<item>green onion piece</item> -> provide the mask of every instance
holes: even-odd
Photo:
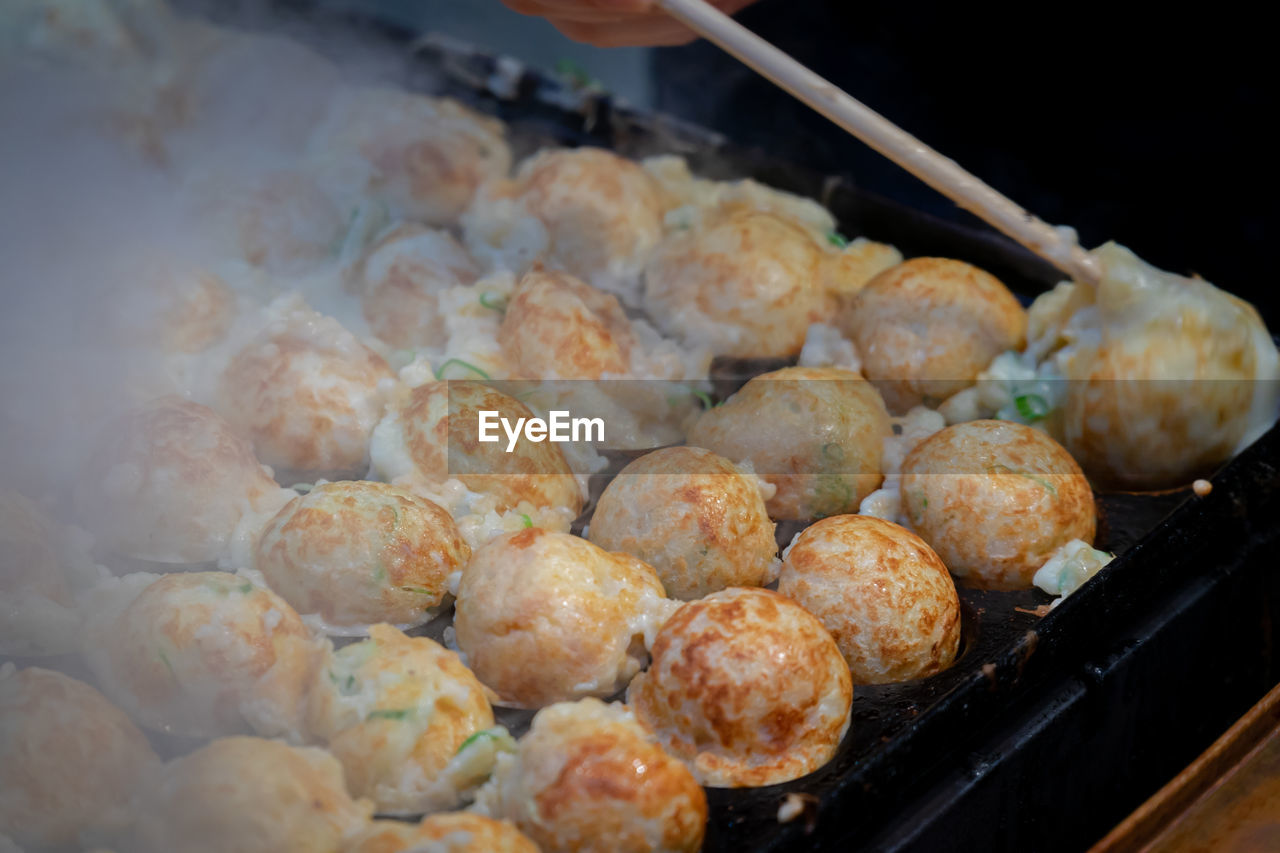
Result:
[[[846,237],[835,231],[827,232],[827,239],[830,244],[836,247],[843,249],[847,247],[850,241]]]
[[[308,483],[296,483],[289,487],[290,489],[299,493],[300,494],[307,494],[315,488],[314,484]]]
[[[578,61],[568,58],[563,58],[556,62],[554,68],[557,73],[568,78],[576,87],[587,88],[597,83],[588,72]]]
[[[435,375],[437,379],[444,379],[444,373],[449,366],[455,364],[476,374],[486,380],[491,380],[490,375],[480,368],[466,361],[456,358],[450,358],[443,363],[437,370]]]
[[[238,588],[240,592],[244,594],[248,594],[252,592],[254,588],[251,583],[246,582],[241,584]]]
[[[481,730],[474,733],[463,741],[457,750],[455,754],[459,754],[478,741],[485,738],[494,739],[498,736],[492,730]]]
[[[479,303],[485,308],[503,313],[507,310],[507,301],[502,299],[493,300],[491,294],[484,292],[479,299]]]
[[[823,445],[821,449],[822,456],[827,460],[834,462],[843,462],[845,455],[843,447],[838,443],[831,442]]]
[[[366,721],[377,719],[400,720],[406,719],[411,714],[411,709],[405,708],[400,709],[381,709],[372,711],[366,716]]]
[[[699,389],[691,388],[690,392],[702,402],[704,409],[709,409],[714,408],[716,404],[708,393]]]
[[[159,657],[168,670],[171,677],[176,679],[176,672],[172,664],[163,648],[158,648],[158,653]]]
[[[402,586],[398,588],[402,591],[406,591],[429,596],[433,595],[432,591],[428,588],[420,586]]]
[[[525,528],[531,528],[534,526],[531,518],[528,514],[522,513],[521,517],[523,520]]]
[[[1046,400],[1038,394],[1025,394],[1014,397],[1014,402],[1019,414],[1025,419],[1032,421],[1041,420],[1048,415],[1050,408]]]

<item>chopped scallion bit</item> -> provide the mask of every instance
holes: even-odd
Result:
[[[850,241],[846,237],[835,231],[827,232],[827,239],[830,244],[841,249],[848,247]]]
[[[450,365],[456,365],[474,373],[482,378],[486,380],[491,380],[491,376],[486,372],[480,368],[466,361],[456,358],[450,358],[443,363],[436,371],[435,375],[438,380],[445,378],[444,373]]]
[[[314,484],[310,483],[296,483],[288,488],[301,494],[307,494],[315,488]]]
[[[490,293],[486,292],[479,297],[479,303],[485,308],[503,313],[507,310],[507,301],[504,299],[494,299]]]
[[[496,733],[490,730],[481,730],[474,733],[463,741],[457,750],[455,754],[459,754],[473,744],[482,739],[493,739],[497,737]]]
[[[564,58],[557,61],[554,67],[557,73],[567,78],[576,86],[582,88],[588,88],[599,84],[580,63],[570,58]]]
[[[1038,394],[1023,394],[1015,397],[1014,402],[1020,416],[1030,421],[1040,420],[1048,415],[1050,408],[1046,400]]]
[[[367,715],[366,720],[382,719],[395,720],[404,720],[410,715],[411,709],[404,708],[400,709],[379,709],[372,711]]]
[[[709,409],[714,408],[716,404],[708,393],[699,389],[694,388],[690,389],[692,394],[702,402],[704,409]]]
[[[531,528],[534,526],[531,518],[528,514],[522,513],[521,516],[525,528]]]

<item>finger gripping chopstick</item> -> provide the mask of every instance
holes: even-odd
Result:
[[[954,161],[939,153],[702,0],[655,0],[660,8],[703,36],[962,207],[1037,254],[1076,280],[1096,283],[1102,274],[1098,262],[1082,249],[1071,230],[1049,225],[977,178]]]

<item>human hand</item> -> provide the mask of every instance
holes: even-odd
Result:
[[[547,18],[562,34],[573,40],[601,47],[679,45],[693,41],[697,37],[694,32],[661,11],[653,0],[502,0],[506,6],[522,14]],[[755,0],[707,0],[710,4],[729,15],[751,4]]]

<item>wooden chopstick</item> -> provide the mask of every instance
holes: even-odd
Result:
[[[1076,280],[1096,284],[1101,276],[1100,264],[1080,247],[1072,230],[1049,225],[977,178],[952,160],[934,150],[702,0],[654,0],[657,6],[876,150],[964,208],[1039,255]]]

